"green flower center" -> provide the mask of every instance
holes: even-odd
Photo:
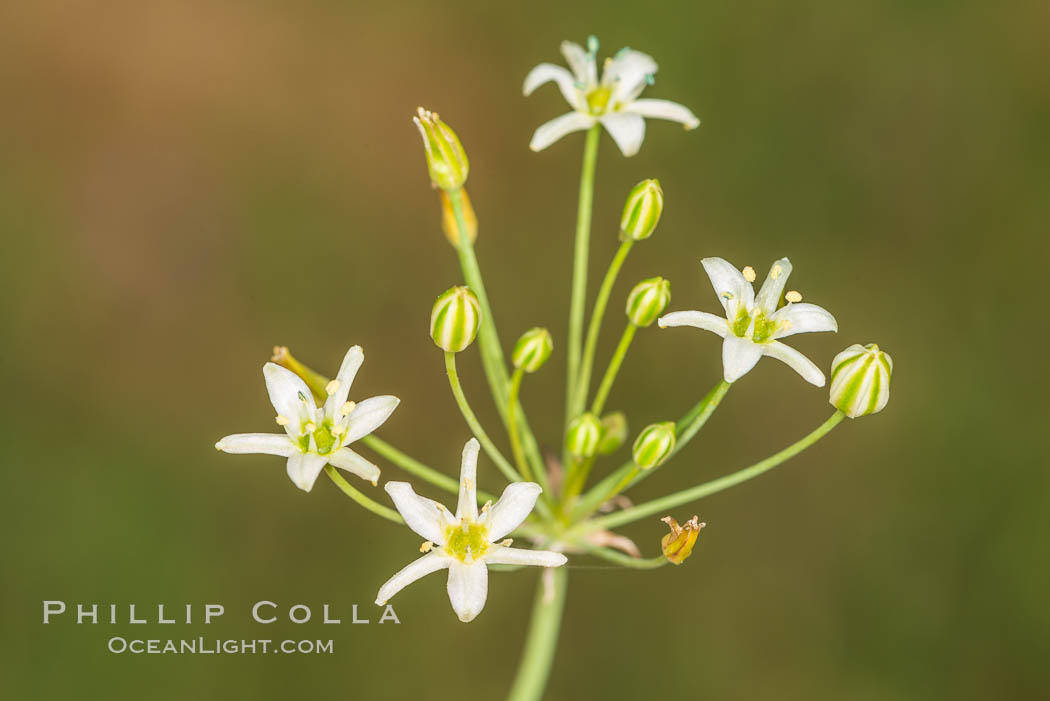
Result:
[[[735,318],[730,325],[731,332],[738,337],[745,338],[754,318],[754,325],[751,340],[756,343],[763,343],[771,341],[773,336],[781,325],[767,317],[762,309],[756,308],[751,314],[741,305]]]
[[[459,525],[449,527],[446,533],[445,551],[462,562],[467,560],[468,551],[472,558],[476,559],[485,553],[488,547],[488,528],[478,523],[463,520]]]
[[[608,107],[612,94],[611,88],[602,86],[592,89],[586,96],[586,100],[591,114],[596,115],[601,115],[605,113]]]

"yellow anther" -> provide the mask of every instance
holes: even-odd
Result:
[[[462,481],[462,485],[463,489],[470,490],[472,484],[470,479],[464,478]]]
[[[773,266],[770,272],[770,278],[774,280],[778,279],[782,271],[781,266],[777,264]]]
[[[312,422],[308,422],[305,426],[305,430],[309,433],[313,433],[316,429],[316,425]]]
[[[290,419],[287,417],[282,415],[278,415],[275,419],[276,423],[281,426],[285,426],[290,423]]]
[[[329,396],[334,395],[338,390],[340,386],[340,382],[336,379],[332,379],[325,387],[326,392]]]
[[[802,295],[797,291],[794,290],[786,292],[785,297],[786,301],[790,303],[796,303],[802,301]]]
[[[434,546],[433,542],[428,540],[423,542],[419,548],[419,552],[424,553],[430,552]]]
[[[742,273],[745,279],[749,282],[754,282],[756,279],[756,273],[753,267],[749,266],[743,267]]]
[[[356,403],[352,401],[346,401],[340,410],[340,416],[348,416],[353,411],[356,406]]]
[[[492,506],[492,502],[493,501],[489,500],[482,506],[481,513],[484,513],[483,514],[490,510]]]
[[[513,540],[509,538],[506,538],[498,544],[504,547],[509,547],[513,544]]]

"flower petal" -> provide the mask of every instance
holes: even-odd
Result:
[[[303,453],[296,451],[289,456],[287,464],[287,474],[296,486],[305,492],[310,492],[316,480],[327,461],[325,457],[310,453]]]
[[[715,257],[701,259],[702,264],[711,281],[713,287],[726,312],[729,321],[735,320],[739,304],[743,303],[745,310],[750,310],[754,303],[754,292],[753,288],[740,271],[724,259]]]
[[[699,127],[700,121],[690,109],[678,103],[672,101],[659,99],[637,99],[623,106],[624,111],[632,112],[648,118],[664,119],[681,123],[689,130]]]
[[[726,319],[713,314],[697,311],[679,311],[667,314],[659,318],[657,322],[660,328],[683,326],[688,326],[710,331],[724,338],[728,333],[728,327]]]
[[[477,508],[476,481],[476,474],[479,449],[479,442],[472,437],[465,445],[462,453],[459,496],[456,514],[457,521],[465,517],[472,521],[477,520],[478,512]]]
[[[597,83],[597,69],[594,56],[579,45],[570,41],[563,41],[560,48],[576,79],[585,87],[594,87]]]
[[[626,158],[635,155],[640,148],[645,136],[645,123],[643,118],[636,114],[625,112],[608,113],[599,119]]]
[[[793,267],[788,258],[782,258],[774,262],[755,299],[755,303],[763,309],[767,315],[772,315],[776,310]]]
[[[471,622],[483,609],[487,599],[487,586],[488,582],[487,569],[484,562],[478,561],[467,564],[453,559],[450,563],[447,590],[452,607],[462,622]]]
[[[774,341],[761,346],[763,354],[780,360],[788,365],[804,378],[808,382],[818,387],[825,386],[825,377],[820,369],[816,365],[800,352],[778,341]]]
[[[349,416],[349,430],[343,441],[343,446],[356,441],[371,433],[384,423],[398,406],[400,401],[397,397],[390,395],[383,395],[364,400],[357,404]]]
[[[528,96],[540,86],[552,81],[556,83],[563,96],[573,109],[579,109],[581,105],[581,95],[576,85],[575,79],[572,73],[563,67],[548,63],[541,63],[532,69],[526,77],[523,86],[523,95]]]
[[[380,587],[375,601],[376,605],[383,605],[405,587],[417,580],[431,573],[448,567],[453,560],[439,551],[433,551],[415,560],[395,574]]]
[[[521,482],[508,485],[498,501],[486,512],[481,516],[481,522],[489,528],[488,537],[491,543],[501,539],[520,525],[527,517],[533,509],[542,489],[539,484],[528,482]]]
[[[731,383],[741,378],[754,367],[763,354],[763,349],[758,345],[747,339],[731,335],[726,335],[723,345],[723,368],[725,381]]]
[[[560,566],[566,563],[567,559],[564,554],[551,551],[532,550],[500,546],[493,544],[483,557],[488,564],[522,565],[531,566],[554,567]]]
[[[293,372],[275,363],[269,362],[264,365],[264,377],[269,397],[272,404],[278,415],[296,421],[312,421],[315,417],[316,404],[310,390],[303,380]]]
[[[355,345],[348,350],[344,357],[334,382],[328,385],[335,390],[327,398],[325,402],[325,415],[331,418],[335,417],[348,398],[352,383],[364,360],[363,349]]]
[[[335,467],[352,473],[376,485],[380,475],[380,469],[370,461],[348,448],[343,447],[327,456],[327,461]]]
[[[771,320],[778,323],[779,327],[772,337],[776,339],[799,333],[832,331],[830,332],[838,332],[837,322],[833,315],[825,309],[817,305],[806,303],[792,303],[778,310],[771,316]]]
[[[452,514],[442,505],[430,499],[417,495],[409,483],[396,481],[386,482],[384,488],[393,500],[395,506],[410,528],[422,537],[439,545],[445,545],[445,529],[453,524]]]
[[[543,150],[569,133],[590,128],[596,121],[596,117],[574,111],[549,121],[537,128],[530,142],[529,148],[535,152]]]
[[[242,434],[233,434],[220,439],[215,445],[216,449],[227,453],[236,454],[256,453],[282,456],[287,457],[298,450],[286,434],[250,433]]]
[[[635,99],[644,89],[648,84],[651,77],[658,69],[658,65],[652,57],[644,53],[624,48],[613,57],[607,60],[603,70],[602,85],[613,88],[612,99],[614,103],[625,103]]]

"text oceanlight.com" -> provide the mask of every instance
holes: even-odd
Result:
[[[130,639],[117,636],[109,639],[107,646],[109,653],[124,654],[263,654],[271,653],[282,654],[332,654],[334,650],[333,640],[287,640],[277,641],[266,639],[240,640],[225,640],[200,638],[175,640],[143,639]]]

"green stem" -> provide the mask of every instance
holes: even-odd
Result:
[[[655,569],[668,564],[669,560],[662,554],[652,558],[638,558],[607,548],[586,544],[579,544],[588,554],[628,568],[641,569]]]
[[[368,510],[395,523],[404,524],[404,521],[398,512],[374,501],[352,486],[338,473],[337,469],[330,465],[325,465],[324,470],[337,487],[353,500]]]
[[[666,512],[676,507],[699,499],[749,480],[781,464],[814,444],[841,422],[845,415],[841,411],[837,411],[816,429],[792,445],[753,465],[717,479],[697,485],[691,488],[605,516],[594,519],[587,524],[587,529],[611,529],[659,513]]]
[[[515,461],[520,472],[527,481],[534,481],[530,469],[525,457],[520,438],[515,409],[517,404],[524,372],[522,368],[517,368],[513,371],[507,403],[508,423],[508,432]]]
[[[599,416],[611,390],[618,372],[630,345],[637,328],[634,324],[628,322],[620,341],[616,349],[595,396],[590,412]]]
[[[645,471],[640,470],[634,465],[633,461],[629,461],[598,483],[582,497],[573,514],[574,520],[583,520],[611,498],[655,472],[656,468]],[[672,456],[681,451],[706,423],[728,391],[731,385],[722,380],[702,399],[676,422],[676,444]]]
[[[542,698],[557,646],[561,621],[566,595],[568,571],[564,566],[553,570],[552,596],[547,600],[543,573],[541,575],[524,650],[515,680],[508,696],[508,701],[537,701]]]
[[[584,348],[576,390],[576,395],[571,410],[572,417],[578,415],[586,404],[594,358],[603,316],[617,276],[634,242],[631,238],[622,242],[615,255],[604,278],[595,301]]]
[[[585,298],[586,293],[591,219],[593,205],[594,179],[600,132],[600,125],[596,123],[587,133],[582,164],[579,191],[571,299],[570,303],[565,406],[566,410],[565,423],[566,430],[573,417],[572,408],[579,375]]]

